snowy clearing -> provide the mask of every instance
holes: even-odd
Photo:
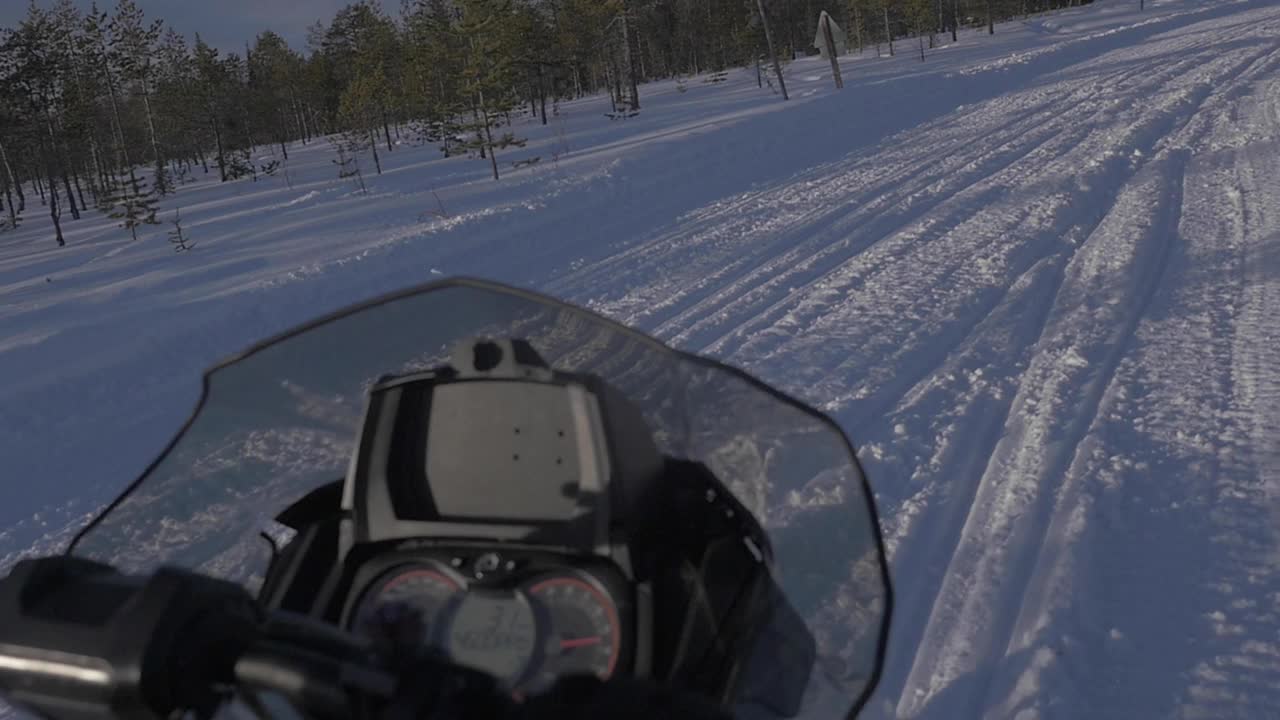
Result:
[[[338,179],[324,143],[292,148],[290,176],[184,186],[160,215],[178,206],[197,249],[175,255],[157,226],[135,243],[104,219],[66,224],[68,248],[58,249],[37,204],[20,231],[0,234],[0,456],[6,461],[0,517],[0,567],[25,550],[49,552],[142,469],[191,410],[203,367],[255,340],[349,303],[444,275],[478,275],[549,292],[637,326],[679,347],[723,358],[829,411],[855,439],[882,508],[897,597],[888,669],[867,718],[1280,718],[1280,6],[1264,1],[1157,0],[1140,14],[1136,2],[1101,1],[1093,6],[1001,26],[993,38],[972,29],[920,61],[906,42],[896,58],[844,57],[845,90],[834,92],[825,62],[815,57],[789,65],[790,104],[757,87],[754,71],[731,71],[726,82],[648,85],[639,117],[608,121],[605,98],[566,103],[548,127],[518,120],[529,147],[501,156],[508,175],[495,184],[487,164],[404,145],[383,158],[385,174],[367,177],[369,195]]]

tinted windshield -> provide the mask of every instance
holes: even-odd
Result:
[[[472,337],[525,338],[555,370],[596,374],[626,394],[642,412],[665,455],[704,462],[755,514],[772,539],[779,582],[816,637],[820,656],[805,717],[833,717],[850,710],[868,689],[881,648],[889,601],[882,551],[865,481],[845,437],[830,420],[741,373],[708,360],[678,352],[591,313],[540,296],[475,281],[447,281],[379,300],[322,320],[258,346],[209,372],[199,410],[163,455],[133,487],[78,538],[72,553],[110,562],[128,571],[148,571],[162,564],[176,564],[257,587],[270,558],[269,545],[259,537],[277,514],[308,492],[345,476],[368,389],[380,376],[439,367],[457,342]]]

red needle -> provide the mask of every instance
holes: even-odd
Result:
[[[602,637],[597,636],[567,640],[563,640],[560,645],[562,650],[568,650],[580,647],[595,645],[602,643]]]

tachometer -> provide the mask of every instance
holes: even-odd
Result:
[[[542,635],[541,658],[536,675],[529,684],[533,690],[544,689],[561,676],[587,674],[606,679],[612,675],[617,665],[622,643],[621,627],[616,606],[606,591],[590,579],[576,575],[563,575],[536,580],[525,589],[540,614],[545,631]]]
[[[457,594],[463,591],[463,585],[446,571],[433,565],[409,565],[394,569],[375,582],[366,595],[355,618],[353,629],[367,636],[383,647],[394,651],[398,649],[412,650],[422,646],[439,645],[444,613]]]

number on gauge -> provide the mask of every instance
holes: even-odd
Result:
[[[541,662],[531,684],[534,690],[544,689],[560,677],[572,675],[594,675],[604,680],[612,676],[618,661],[621,642],[621,629],[616,607],[607,593],[593,582],[574,576],[559,576],[536,581],[528,587],[527,592],[540,612],[546,631],[542,635]]]
[[[520,594],[501,594],[473,593],[464,597],[449,625],[447,648],[450,656],[455,662],[490,673],[511,686],[524,676],[533,657],[536,646],[535,620],[527,600]]]

